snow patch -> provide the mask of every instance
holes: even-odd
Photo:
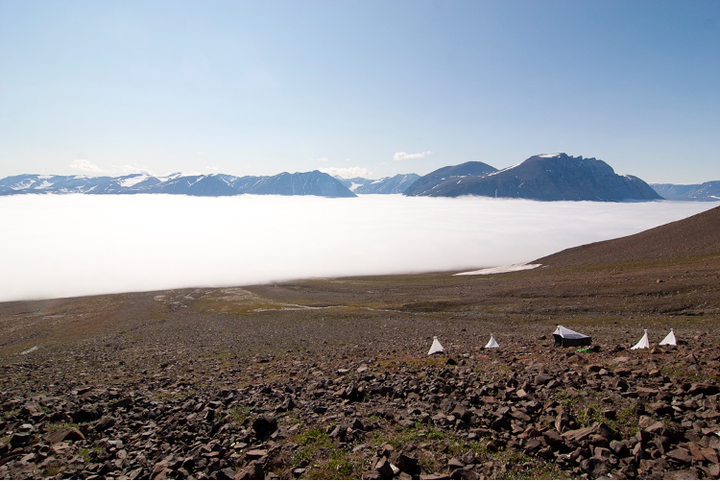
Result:
[[[533,269],[541,266],[541,264],[536,264],[518,263],[514,264],[483,269],[475,271],[458,273],[453,276],[476,275],[482,275],[499,274]]]
[[[486,177],[491,177],[496,175],[513,169],[516,168],[522,164],[523,163],[520,163],[515,165],[496,171],[495,171],[486,175]]]
[[[38,349],[38,346],[34,346],[30,348],[25,350],[20,353],[21,355],[25,355],[30,353]]]
[[[26,189],[32,186],[35,182],[34,180],[25,180],[21,182],[10,186],[12,190],[21,190]]]
[[[561,154],[559,153],[551,153],[549,154],[542,154],[537,156],[537,157],[544,158],[556,158],[561,156]]]
[[[131,177],[122,180],[119,184],[123,187],[131,187],[144,181],[148,179],[149,176],[145,175],[139,175]]]

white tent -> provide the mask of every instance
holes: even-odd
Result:
[[[592,344],[591,337],[558,325],[557,329],[553,334],[555,341],[555,346],[583,346]]]
[[[437,336],[434,336],[433,342],[427,355],[431,355],[437,353],[443,353],[444,349],[438,340]]]
[[[661,345],[669,345],[676,346],[677,344],[673,329],[671,329],[671,332],[658,344]]]
[[[499,345],[492,334],[491,333],[491,337],[489,341],[484,348],[488,349],[489,348],[499,348]]]
[[[630,348],[631,350],[642,349],[649,349],[650,347],[649,341],[648,339],[647,328],[646,330],[645,328],[643,337],[641,338],[637,344]]]

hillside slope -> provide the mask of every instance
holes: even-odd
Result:
[[[611,240],[599,242],[572,248],[539,259],[533,262],[551,267],[605,264],[668,259],[716,254],[720,255],[720,206],[685,219],[657,227],[637,234]]]

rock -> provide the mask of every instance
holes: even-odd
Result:
[[[569,415],[563,412],[557,415],[555,422],[555,427],[557,431],[562,434],[570,425],[571,419]]]
[[[66,441],[77,441],[85,439],[84,435],[77,429],[73,427],[63,429],[52,433],[46,436],[46,440],[49,444],[54,445]]]
[[[330,433],[330,437],[332,438],[339,439],[339,440],[344,442],[346,440],[347,432],[347,427],[345,427],[341,425],[337,425],[334,430]]]
[[[597,427],[586,427],[580,429],[568,431],[562,434],[563,438],[570,442],[580,442],[589,438],[591,434],[593,434]]]
[[[102,432],[110,428],[114,425],[116,421],[113,417],[105,416],[100,419],[95,425],[94,428],[96,432]]]
[[[381,478],[386,480],[391,479],[394,475],[391,465],[386,456],[382,456],[375,466],[373,470],[377,471]]]
[[[699,472],[695,469],[687,469],[685,470],[671,471],[667,471],[663,473],[663,479],[668,480],[699,480]]]
[[[12,435],[9,440],[9,446],[13,449],[29,445],[33,442],[34,438],[34,434],[20,432]]]
[[[564,443],[562,436],[555,430],[548,430],[542,433],[544,442],[549,445],[555,448],[561,447]]]
[[[544,385],[553,380],[552,376],[546,373],[540,373],[534,377],[534,383],[536,386],[540,385]]]
[[[536,438],[534,438],[529,440],[525,446],[525,452],[529,454],[532,454],[539,450],[543,445],[543,443],[540,439]]]
[[[419,475],[421,470],[417,458],[412,457],[405,454],[400,454],[395,462],[397,466],[401,471],[410,475]]]
[[[368,471],[364,472],[362,476],[362,480],[383,480],[383,478],[378,471],[373,469]]]
[[[692,464],[692,457],[689,451],[685,449],[681,448],[677,448],[666,453],[667,457],[678,462],[685,464]]]
[[[233,469],[229,467],[225,467],[217,471],[217,480],[234,480],[236,473]]]
[[[422,474],[419,479],[422,480],[448,480],[451,478],[449,474]]]
[[[268,451],[267,450],[259,449],[253,449],[255,450],[250,450],[245,453],[245,458],[248,460],[257,460],[267,456],[268,455]]]
[[[234,480],[265,480],[265,473],[262,464],[257,461],[251,461],[250,463],[234,476]],[[298,475],[302,475],[304,472],[304,468]]]
[[[613,440],[609,442],[609,447],[619,458],[624,458],[630,455],[630,451],[627,441],[622,441]]]
[[[252,423],[252,428],[256,436],[260,440],[267,440],[273,432],[274,433],[277,429],[277,421],[273,419],[268,419],[264,417],[259,417]]]
[[[591,458],[583,460],[580,465],[582,472],[590,475],[595,479],[607,476],[609,472],[609,468],[606,461],[599,459],[595,457],[591,457]]]

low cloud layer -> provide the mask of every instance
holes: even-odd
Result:
[[[72,195],[25,195],[0,197],[0,224],[5,227],[0,243],[0,301],[46,298],[202,286],[246,285],[298,278],[453,270],[463,271],[529,261],[568,247],[629,234],[695,214],[718,204],[665,202],[637,203],[541,202],[479,198],[450,199],[375,195],[343,199],[246,195],[227,198],[203,198],[164,195],[104,196]]]

